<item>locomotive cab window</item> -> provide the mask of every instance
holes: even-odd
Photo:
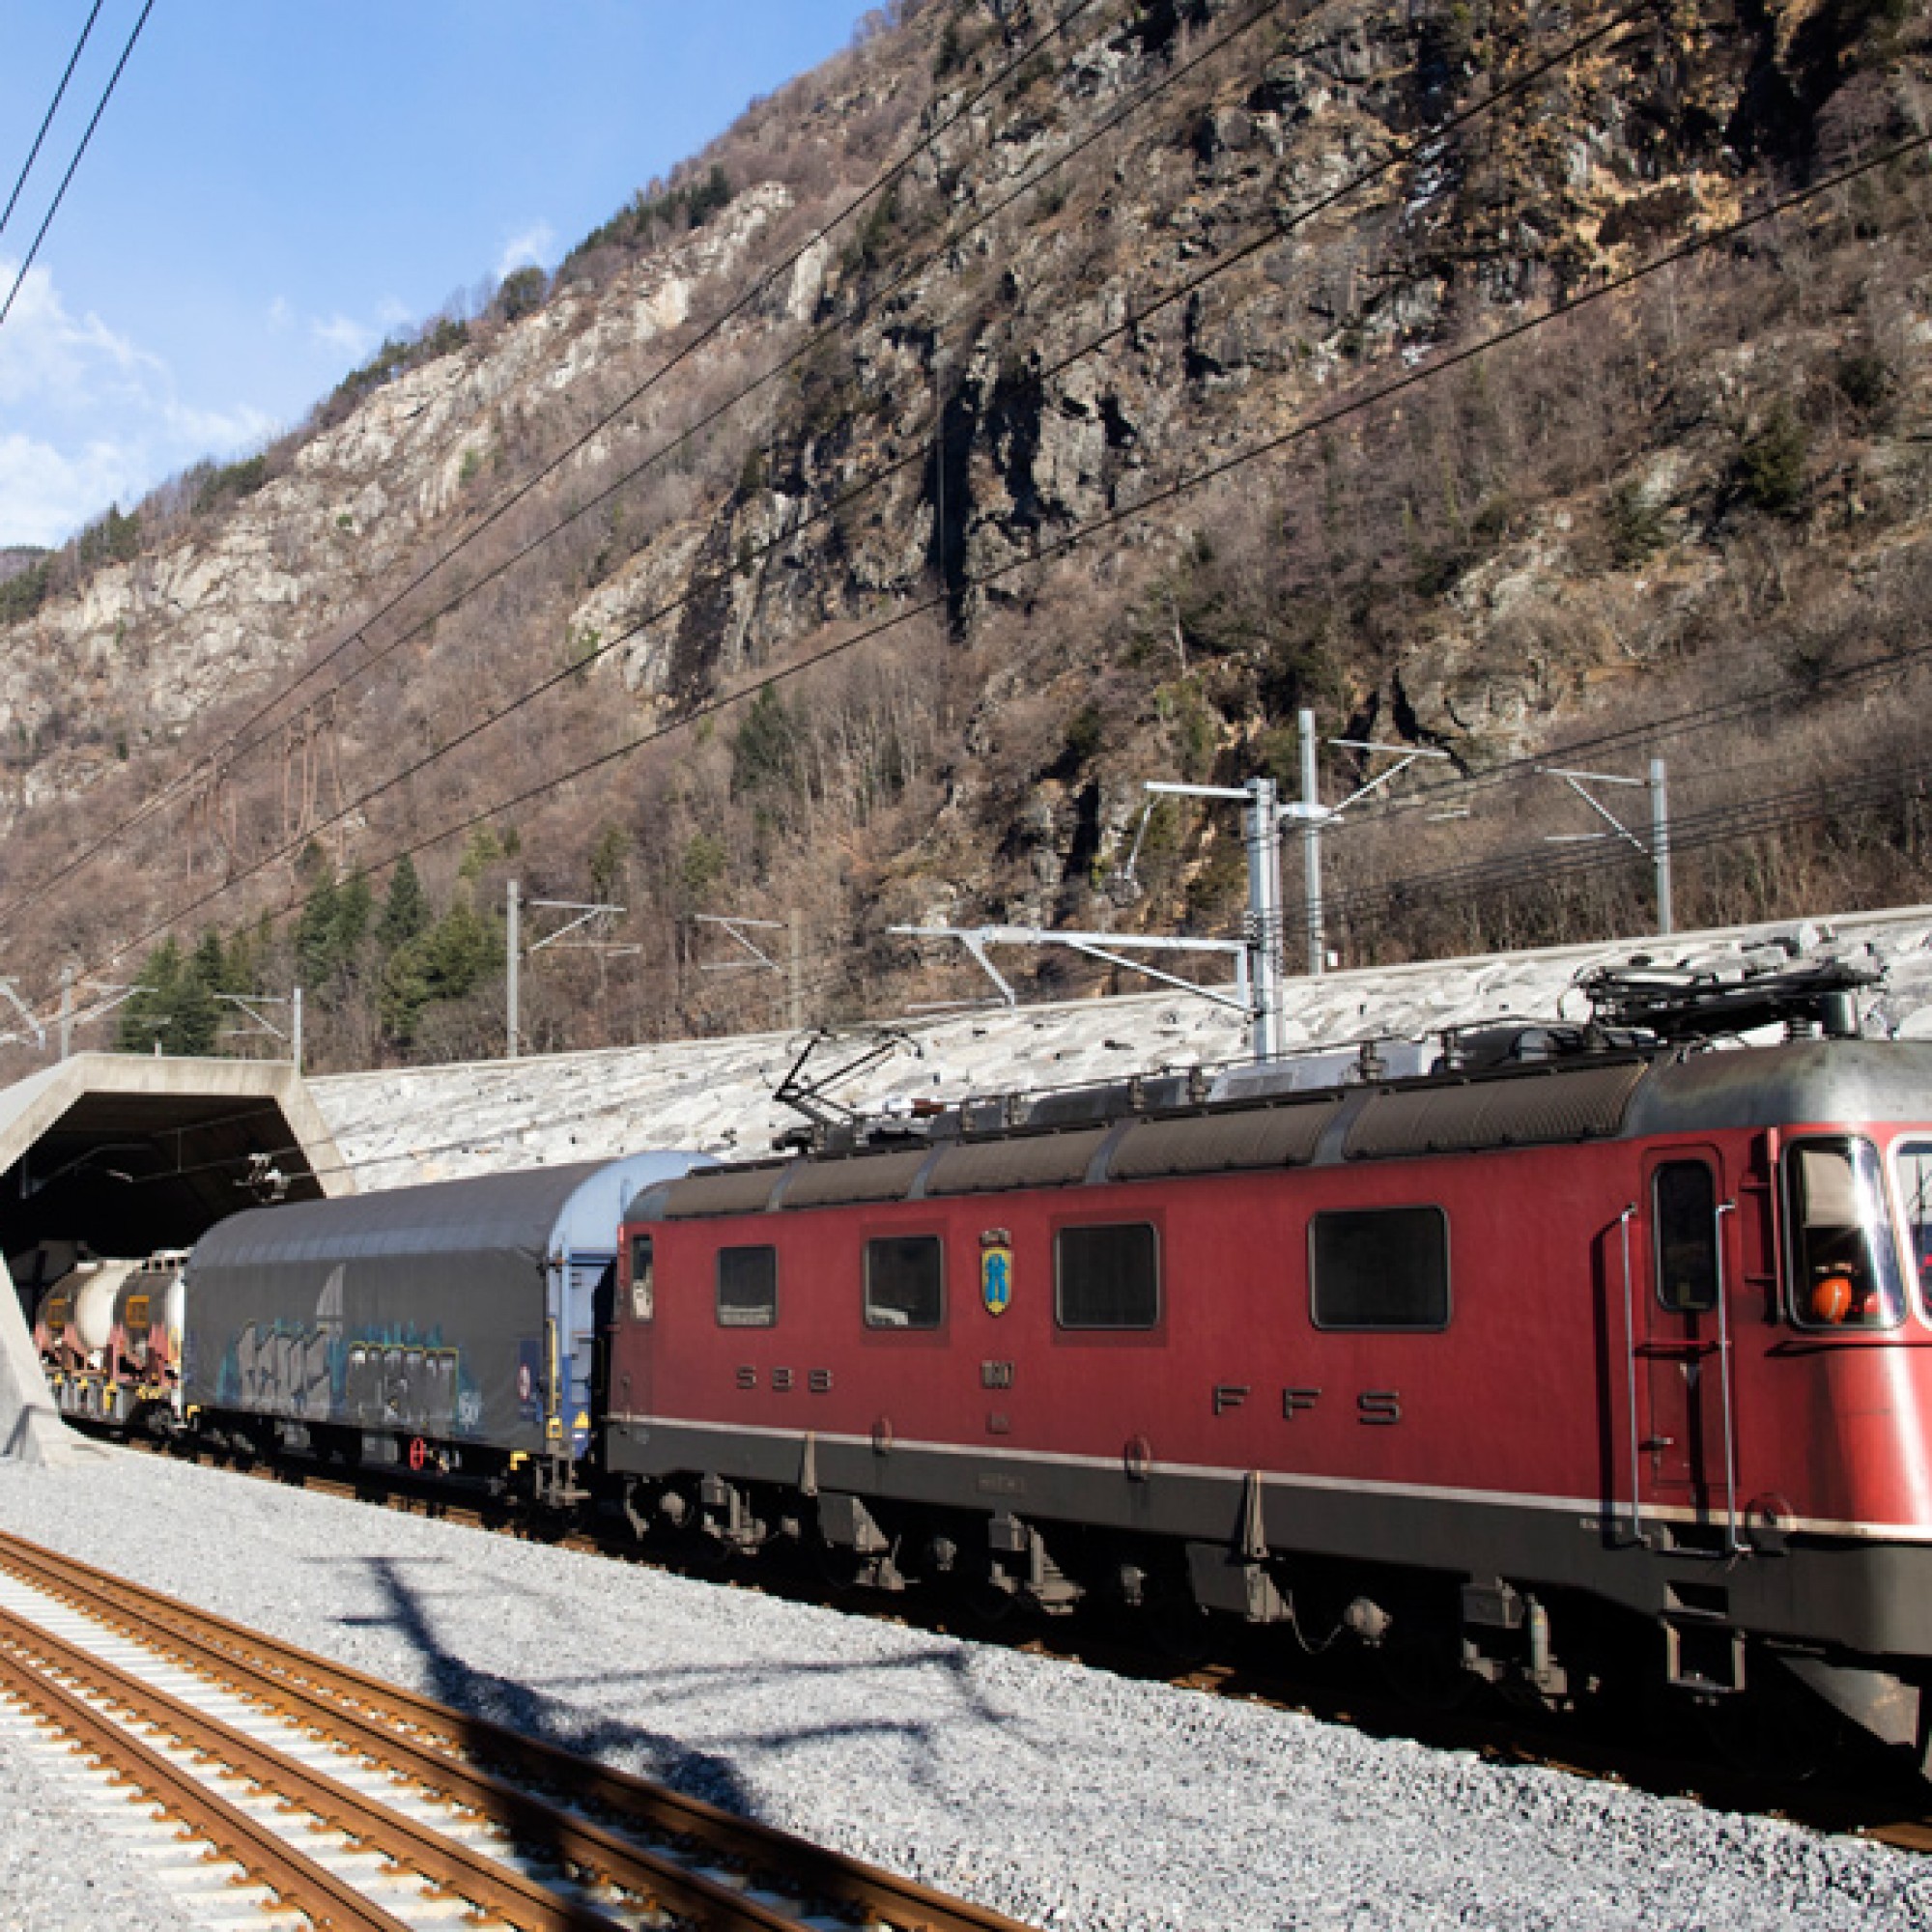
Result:
[[[1157,1233],[1151,1223],[1064,1227],[1055,1234],[1055,1318],[1062,1329],[1136,1330],[1154,1328],[1161,1313]]]
[[[1701,1160],[1670,1161],[1659,1167],[1653,1179],[1653,1235],[1658,1300],[1663,1308],[1682,1314],[1709,1312],[1717,1307],[1720,1291],[1719,1226],[1713,1171]]]
[[[735,1327],[772,1326],[776,1323],[778,1282],[777,1253],[774,1246],[760,1245],[721,1248],[717,1259],[717,1321],[719,1326]]]
[[[1918,1284],[1921,1305],[1932,1313],[1932,1142],[1918,1141],[1902,1145],[1896,1158],[1898,1182],[1908,1244],[1907,1266]]]
[[[654,1241],[650,1235],[633,1235],[630,1244],[630,1301],[631,1319],[636,1321],[648,1321],[654,1319]]]
[[[1450,1319],[1447,1215],[1436,1207],[1323,1211],[1312,1216],[1309,1235],[1312,1318],[1317,1328],[1441,1330]]]
[[[866,1242],[864,1262],[864,1320],[868,1328],[933,1329],[940,1325],[943,1308],[943,1260],[941,1239],[930,1236],[879,1237]]]
[[[1803,1325],[1819,1328],[1893,1326],[1903,1316],[1903,1290],[1877,1155],[1869,1142],[1851,1137],[1831,1137],[1793,1142],[1784,1154],[1789,1277],[1794,1317]]]

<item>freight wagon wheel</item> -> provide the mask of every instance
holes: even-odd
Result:
[[[731,1562],[736,1552],[724,1539],[698,1526],[681,1540],[681,1552],[685,1567],[696,1575],[710,1577],[723,1572]]]

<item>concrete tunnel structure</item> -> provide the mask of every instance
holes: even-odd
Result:
[[[0,1455],[53,1462],[83,1452],[83,1440],[66,1428],[48,1396],[28,1322],[31,1303],[84,1253],[123,1259],[193,1244],[208,1228],[240,1208],[273,1200],[314,1199],[353,1191],[353,1181],[298,1070],[289,1063],[93,1054],[76,1055],[0,1093],[0,1253],[9,1279],[0,1289]]]

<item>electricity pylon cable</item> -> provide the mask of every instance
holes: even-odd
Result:
[[[282,704],[356,643],[368,644],[367,633],[598,438],[771,289],[778,279],[872,200],[889,191],[938,141],[1045,46],[1101,0],[1080,0],[955,106],[907,152],[748,288],[645,378],[489,510],[457,540],[436,555],[318,659],[265,701],[213,749],[196,757],[197,771],[211,759],[231,758],[266,740],[248,735]],[[195,775],[190,770],[93,842],[75,864],[98,855],[178,796]],[[0,909],[0,926],[44,895],[43,890]],[[494,571],[462,591],[466,598],[500,572]],[[440,611],[405,635],[435,622]]]

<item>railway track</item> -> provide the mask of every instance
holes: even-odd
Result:
[[[0,1719],[14,1732],[65,1739],[154,1820],[199,1849],[198,1896],[219,1895],[223,1922],[306,1924],[321,1932],[402,1932],[457,1925],[536,1932],[625,1932],[689,1925],[731,1932],[1024,1932],[1012,1920],[778,1831],[464,1714],[13,1536],[0,1533]]]
[[[969,1624],[965,1634],[988,1641],[1218,1696],[1269,1705],[1379,1734],[1406,1736],[1439,1748],[1470,1751],[1492,1762],[1538,1766],[1731,1810],[1783,1818],[1827,1833],[1855,1834],[1918,1854],[1932,1854],[1932,1815],[1922,1783],[1907,1776],[1855,1770],[1851,1776],[1800,1776],[1776,1767],[1770,1753],[1701,1736],[1683,1720],[1665,1740],[1629,1727],[1621,1711],[1604,1725],[1576,1715],[1541,1719],[1524,1708],[1479,1696],[1444,1709],[1397,1696],[1358,1673],[1336,1677],[1285,1670],[1270,1651],[1270,1634],[1233,1628],[1221,1631],[1215,1654],[1178,1663],[1146,1642],[1095,1634],[1070,1619],[1042,1624],[1017,1618],[1001,1630]],[[181,1456],[264,1480],[632,1563],[680,1568],[674,1556],[617,1532],[538,1530],[518,1515],[405,1476],[348,1476],[269,1461],[241,1462],[207,1451],[116,1437],[153,1453]],[[827,1605],[852,1607],[850,1595],[793,1575],[738,1571],[729,1576],[735,1585]],[[962,1633],[956,1606],[900,1597],[867,1612],[948,1634]]]

